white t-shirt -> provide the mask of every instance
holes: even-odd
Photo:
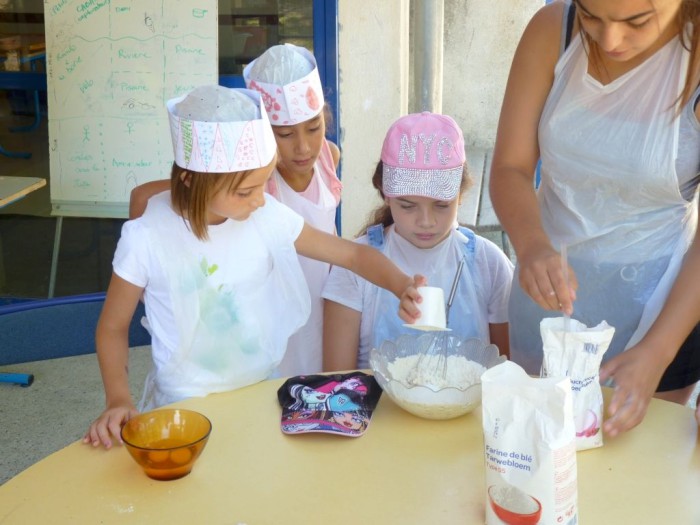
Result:
[[[155,213],[184,252],[195,254],[195,258],[200,261],[199,268],[192,269],[193,273],[201,272],[211,285],[234,289],[240,285],[249,285],[266,278],[270,271],[271,257],[268,248],[250,218],[244,221],[228,220],[221,224],[208,227],[209,240],[204,241],[197,239],[189,229],[189,224],[173,211],[170,202],[170,192],[165,192],[150,198],[144,217],[125,222],[114,257],[113,269],[118,276],[135,285],[144,288],[144,302],[152,339],[152,353],[156,370],[171,359],[179,344],[179,333],[171,298],[171,290],[168,274],[162,266],[152,238],[155,233],[144,218]],[[275,240],[292,246],[305,224],[302,217],[270,196],[266,195],[265,205],[254,212],[257,222],[264,221],[265,225],[275,232]]]
[[[508,320],[507,313],[508,301],[513,272],[513,265],[503,252],[492,242],[475,234],[474,273],[480,281],[483,304],[478,306],[485,314],[489,324],[504,323]],[[369,352],[372,346],[374,303],[377,297],[376,286],[353,273],[340,267],[333,267],[324,287],[322,297],[362,313],[360,332],[360,346],[358,350],[358,368],[368,368]],[[393,224],[385,232],[385,242],[392,242],[399,246],[404,255],[401,260],[393,258],[393,262],[408,275],[421,274],[427,276],[430,285],[441,285],[449,290],[449,283],[436,283],[429,277],[430,269],[436,265],[441,269],[453,262],[443,262],[446,254],[438,253],[444,249],[449,249],[449,244],[444,242],[432,249],[419,249],[396,233]],[[366,235],[356,239],[358,243],[369,244]],[[455,273],[451,267],[443,273],[451,278]],[[453,235],[458,234],[455,229]],[[411,261],[410,265],[405,261]]]

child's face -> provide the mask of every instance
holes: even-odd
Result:
[[[412,196],[385,198],[390,208],[397,233],[418,248],[426,249],[434,247],[447,237],[454,227],[457,216],[459,200],[456,198],[450,201],[442,201],[427,197]]]
[[[208,224],[220,224],[228,218],[241,221],[245,220],[256,210],[264,205],[264,191],[265,185],[271,174],[275,164],[275,158],[269,165],[253,170],[234,191],[230,192],[225,189],[217,192],[210,201],[208,211]]]
[[[272,126],[279,152],[277,167],[280,173],[285,179],[308,178],[312,173],[314,164],[319,155],[325,133],[325,121],[322,113],[309,120],[292,126]]]

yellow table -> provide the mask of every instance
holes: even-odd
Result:
[[[0,524],[162,523],[275,525],[282,524],[396,524],[463,525],[484,524],[485,478],[480,410],[451,421],[428,421],[407,414],[383,394],[365,436],[354,438],[320,434],[285,436],[279,429],[280,412],[275,393],[283,380],[272,380],[236,391],[186,401],[176,405],[204,412],[213,421],[213,431],[207,447],[190,475],[177,481],[159,482],[147,478],[122,447],[107,451],[75,443],[37,463],[0,487]],[[643,425],[600,448],[578,453],[579,518],[582,525],[700,525],[700,453],[697,440],[697,427],[691,409],[654,399]]]

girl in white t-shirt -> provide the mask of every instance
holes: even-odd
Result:
[[[407,273],[424,275],[431,285],[443,288],[447,297],[461,259],[465,262],[447,324],[458,337],[475,337],[496,344],[503,355],[508,355],[507,303],[514,266],[496,245],[457,224],[457,214],[460,198],[470,182],[466,173],[464,141],[461,130],[451,117],[426,112],[401,117],[390,128],[385,138],[380,161],[372,180],[385,203],[374,214],[366,235],[357,239],[356,243],[376,247]],[[402,333],[417,333],[390,315],[391,309],[398,307],[396,300],[371,283],[341,268],[333,267],[324,289],[324,371],[368,368],[369,351],[383,341],[397,338]]]
[[[246,67],[243,73],[247,88],[260,92],[272,126],[278,149],[277,163],[266,184],[265,191],[302,216],[307,223],[317,229],[332,234],[336,233],[335,216],[341,193],[342,185],[336,174],[340,153],[339,148],[325,137],[328,114],[316,60],[307,49],[291,44],[284,44],[271,47]],[[322,365],[322,344],[323,302],[321,292],[330,268],[329,263],[300,256],[300,264],[311,295],[311,312],[305,325],[290,337],[285,355],[279,366],[279,374],[285,376],[319,373]],[[130,218],[136,218],[142,214],[151,195],[170,189],[170,180],[161,180],[143,184],[133,189],[130,200]]]
[[[109,448],[124,422],[137,413],[128,386],[128,328],[139,299],[143,296],[152,338],[153,367],[148,376],[139,410],[148,410],[180,399],[238,388],[270,377],[284,355],[288,337],[306,322],[310,308],[309,294],[296,253],[345,267],[392,291],[400,300],[399,316],[410,323],[418,316],[416,283],[378,252],[310,227],[298,214],[266,195],[263,190],[276,162],[276,143],[259,92],[205,85],[167,103],[175,154],[170,191],[151,198],[142,217],[125,223],[113,263],[114,270],[96,332],[97,353],[106,393],[106,410],[91,424],[83,442]]]

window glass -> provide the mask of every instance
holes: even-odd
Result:
[[[0,70],[9,71],[18,71],[43,70],[44,50],[44,28],[43,5],[42,0],[0,0]],[[38,61],[42,61],[39,69]]]
[[[313,0],[219,0],[219,75],[242,75],[243,68],[250,62],[271,46],[283,43],[293,43],[313,51]]]
[[[282,43],[293,43],[307,48],[313,52],[313,0],[219,0],[219,75],[241,75],[243,67],[271,46]],[[0,0],[0,70],[6,70],[16,66],[16,48],[26,55],[30,44],[44,43],[44,0]],[[27,70],[31,67],[26,61],[19,64],[20,69]],[[10,62],[6,64],[9,50]]]

